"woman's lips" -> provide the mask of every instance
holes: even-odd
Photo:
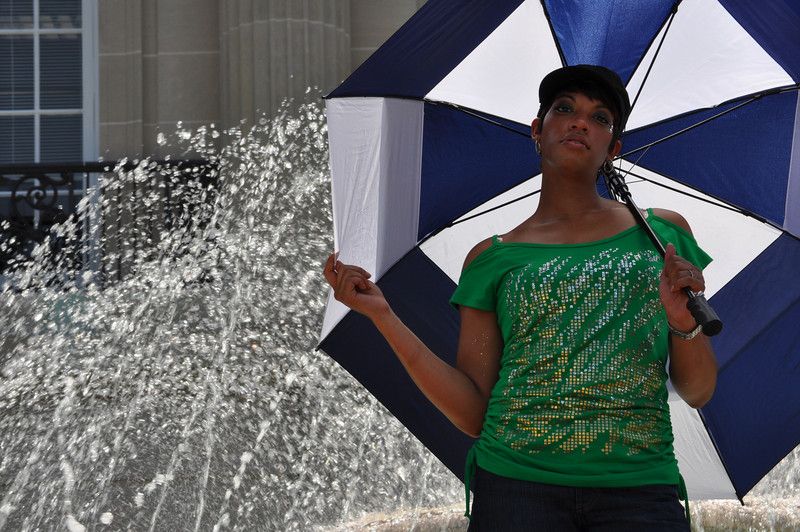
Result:
[[[570,135],[561,140],[562,144],[572,145],[585,148],[585,149],[589,149],[589,145],[587,143],[582,137],[574,136]]]

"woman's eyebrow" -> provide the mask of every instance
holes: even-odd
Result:
[[[566,92],[561,92],[556,95],[553,100],[556,100],[563,97],[568,98],[573,101],[575,101],[574,93]],[[597,100],[593,98],[589,97],[592,101],[598,101],[597,108],[599,109],[603,109],[611,112],[611,108],[600,100]]]

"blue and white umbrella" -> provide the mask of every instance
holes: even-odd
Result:
[[[599,64],[619,72],[634,102],[619,164],[639,205],[675,209],[688,219],[700,244],[716,259],[706,270],[709,300],[726,326],[713,340],[720,367],[716,395],[701,411],[692,410],[672,393],[670,403],[678,462],[692,499],[742,497],[800,441],[800,102],[800,5],[791,1],[699,0],[581,2],[576,0],[431,0],[328,98],[335,241],[343,262],[358,264],[372,273],[397,313],[437,355],[454,364],[460,316],[448,303],[468,249],[488,235],[505,232],[535,211],[540,169],[529,135],[529,125],[538,108],[537,87],[545,73],[566,64]],[[464,456],[472,441],[452,426],[416,388],[383,339],[366,319],[331,299],[326,312],[320,347],[349,371],[457,475],[463,475]],[[492,209],[527,194],[523,200]]]

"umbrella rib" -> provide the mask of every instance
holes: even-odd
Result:
[[[726,460],[721,451],[715,436],[711,430],[703,412],[702,409],[698,409],[697,413],[714,448],[717,454],[721,464],[734,490],[734,492],[741,505],[744,506],[743,496],[747,494],[740,494],[738,487],[733,482],[733,477],[727,464]]]
[[[709,199],[680,189],[648,178],[631,170],[625,173],[639,178],[639,182],[646,182],[686,196],[698,200],[708,203],[715,206],[730,210],[743,215],[749,215],[761,222],[768,223],[768,221],[737,206],[731,205],[724,202],[711,201]]]
[[[664,142],[714,120],[755,101],[760,98],[766,93],[755,96],[739,104],[705,119],[697,123],[670,134],[660,139],[651,142],[620,155],[618,156],[621,158],[630,156],[630,155],[639,151],[649,149],[649,148]]]
[[[678,6],[680,4],[680,0],[674,4],[663,34],[645,74],[631,105],[631,112],[634,109],[653,67],[668,33],[677,12]]]
[[[467,217],[456,220],[445,226],[445,228],[449,228],[459,224],[470,220],[489,213],[517,202],[529,197],[533,196],[541,192],[541,188],[534,191],[508,201],[504,203]]]
[[[562,66],[567,66],[566,58],[559,39],[558,38],[554,27],[552,21],[551,17],[546,5],[545,0],[540,0],[541,6],[546,20],[548,24],[553,42],[555,44],[559,57]]]
[[[701,121],[664,137],[620,155],[617,157],[626,157],[635,152],[648,149],[653,146],[661,143],[725,115],[766,96],[770,96],[787,92],[796,91],[800,90],[800,84],[771,88],[746,96],[747,99],[736,105],[720,112]],[[645,126],[624,132],[623,137],[628,134],[646,129],[661,124],[665,123],[680,117],[692,114],[703,109],[697,109],[682,115],[672,116],[664,120],[645,125]],[[709,109],[730,103],[739,98],[735,98],[704,109]]]
[[[800,236],[796,235],[774,222],[758,214],[740,206],[710,194],[704,193],[716,201],[711,201],[707,198],[690,193],[684,190],[681,190],[648,178],[629,170],[627,174],[633,175],[641,180],[649,183],[710,204],[719,207],[733,211],[745,216],[750,217],[759,222],[763,223],[772,227],[780,232],[800,241]],[[659,174],[675,181],[680,181],[664,174]]]
[[[521,131],[491,118],[472,109],[450,102],[434,100],[426,100],[423,101],[433,105],[443,105],[449,107],[466,114],[474,117],[491,124],[524,137],[529,138],[529,133]]]
[[[445,229],[446,229],[489,213],[535,195],[541,192],[541,188],[518,197],[496,206],[466,217],[458,219],[446,225],[439,231],[430,235],[420,242],[421,243]],[[646,181],[646,179],[641,178],[630,183],[631,184]],[[639,177],[635,174],[628,172],[630,174]]]
[[[419,246],[442,232],[459,224],[486,214],[499,209],[537,194],[542,190],[540,189],[516,198],[497,206],[490,208],[486,210],[467,217],[458,219],[431,232],[421,239],[416,245]]]

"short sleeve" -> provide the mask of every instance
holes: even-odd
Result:
[[[654,227],[664,246],[671,242],[675,246],[677,255],[687,260],[702,270],[713,260],[698,244],[693,236],[683,228],[669,221],[657,216],[653,216],[655,221],[660,222]]]
[[[492,259],[494,247],[490,247],[475,259],[462,271],[457,288],[449,301],[454,307],[465,306],[488,311],[495,311],[497,302],[497,269],[495,263]]]

